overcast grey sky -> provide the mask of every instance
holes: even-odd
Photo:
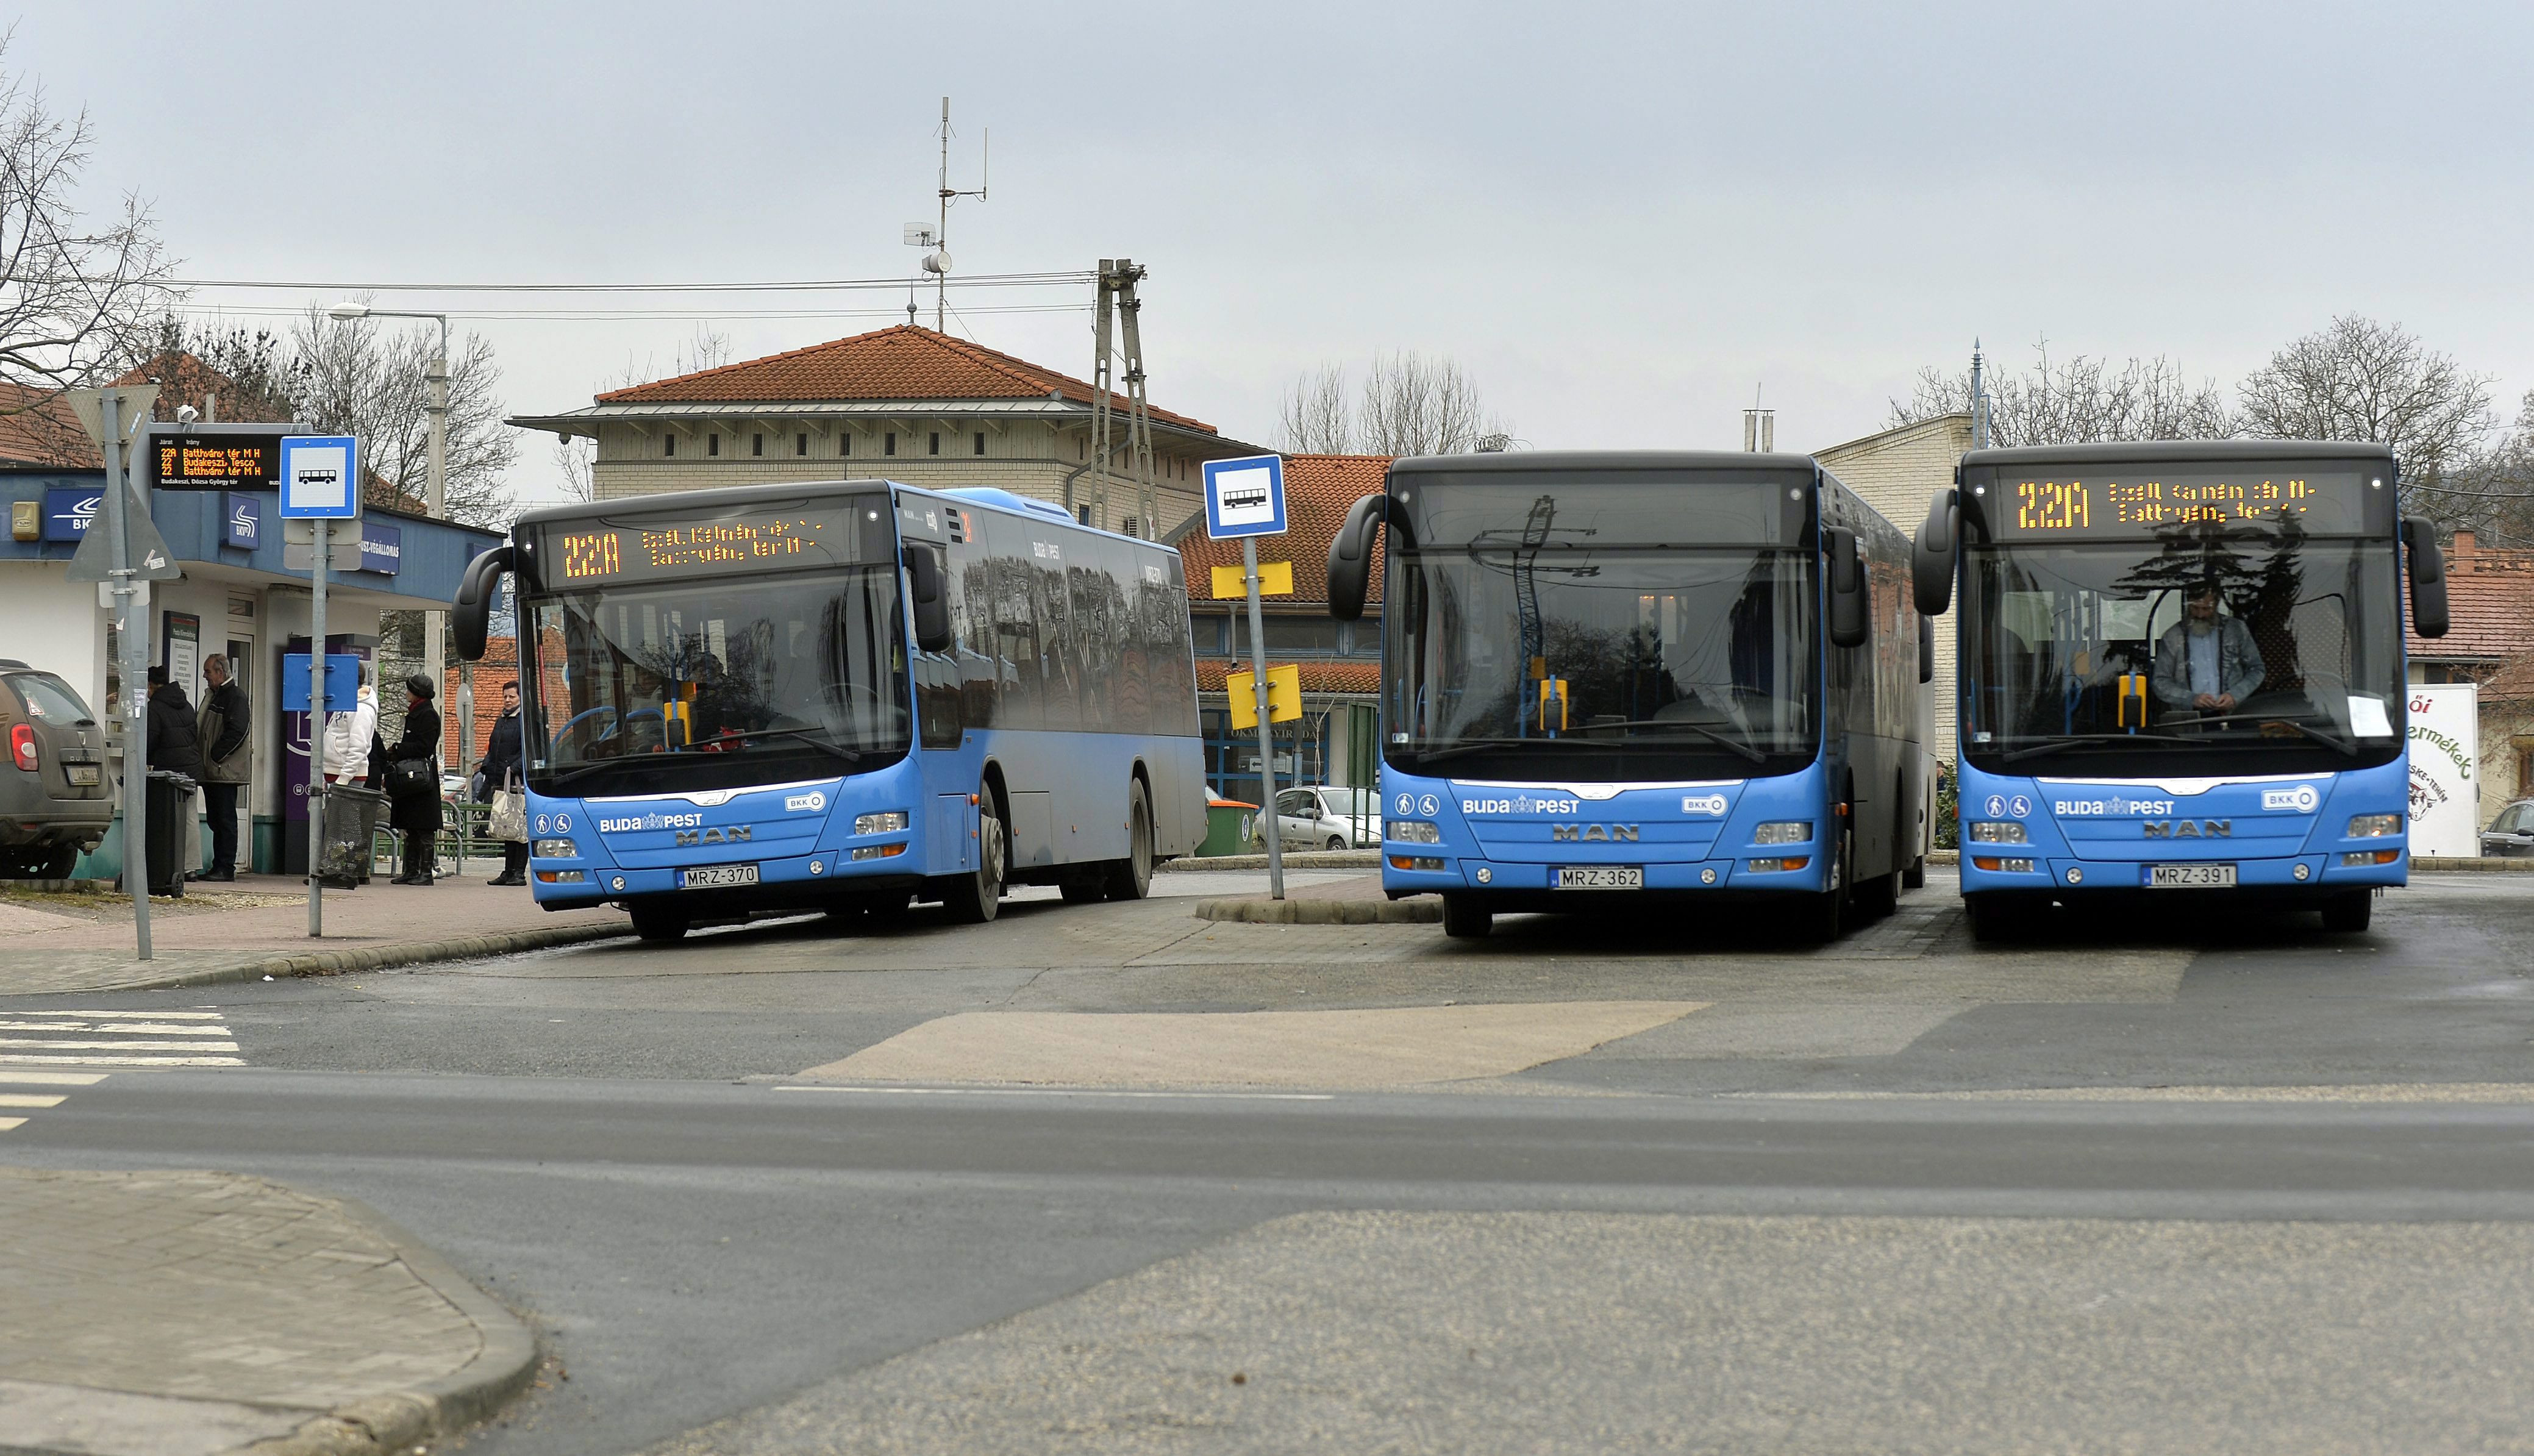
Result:
[[[976,139],[993,128],[993,199],[954,211],[951,237],[962,272],[1055,271],[1127,254],[1151,267],[1144,319],[1155,401],[1266,443],[1281,391],[1304,369],[1405,346],[1458,358],[1533,446],[1732,446],[1756,385],[1779,411],[1780,445],[1809,449],[1872,431],[1921,363],[1960,363],[1976,334],[2012,366],[2046,333],[2056,352],[2159,353],[2229,384],[2281,343],[2350,310],[2400,323],[2497,381],[2504,415],[2534,382],[2532,6],[2513,4],[1493,5],[1084,5],[49,6],[23,16],[8,62],[95,119],[94,187],[149,196],[189,276],[379,280],[679,280],[896,275],[914,265],[900,224],[932,214],[937,98],[955,105],[954,183],[973,186]],[[514,411],[572,408],[632,358],[670,359],[692,323],[487,321]],[[968,315],[953,331],[1077,375],[1091,367],[1089,312]],[[742,358],[903,321],[872,318],[725,321]],[[515,479],[526,497],[552,495],[547,436],[528,439]],[[903,297],[832,294],[822,306],[888,309]],[[200,296],[270,308],[278,294]]]

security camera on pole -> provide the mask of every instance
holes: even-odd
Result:
[[[322,885],[317,866],[325,822],[324,807],[327,660],[326,608],[332,521],[359,519],[361,500],[356,442],[351,436],[295,436],[280,441],[281,472],[279,513],[288,534],[306,521],[312,535],[311,597],[309,844],[309,935],[322,936]]]
[[[1273,682],[1264,654],[1261,570],[1256,551],[1256,537],[1283,534],[1288,528],[1281,456],[1267,455],[1209,461],[1202,464],[1209,539],[1241,539],[1243,562],[1236,591],[1230,568],[1216,570],[1217,596],[1246,595],[1254,671],[1227,676],[1227,696],[1235,727],[1245,727],[1254,716],[1261,748],[1262,819],[1267,846],[1272,899],[1284,899],[1280,821],[1275,807],[1275,769],[1272,723],[1300,718],[1297,667],[1279,669]],[[1292,592],[1291,563],[1275,563],[1270,569],[1281,567],[1281,591]]]

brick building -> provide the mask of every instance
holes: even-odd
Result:
[[[2408,678],[2415,683],[2474,683],[2479,685],[2481,810],[2485,821],[2509,800],[2534,793],[2534,550],[2483,547],[2470,531],[2457,531],[2445,551],[2451,626],[2447,636],[2433,639],[2407,635]]]

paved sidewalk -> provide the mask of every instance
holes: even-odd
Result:
[[[11,1449],[79,1451],[103,1456],[194,1456],[245,1447],[275,1452],[408,1450],[415,1439],[474,1423],[513,1392],[534,1366],[534,1341],[522,1324],[422,1246],[358,1205],[318,1197],[253,1177],[213,1172],[93,1173],[0,1169],[0,1443]]]
[[[183,899],[151,901],[152,961],[135,958],[131,904],[115,897],[18,895],[0,901],[0,933],[10,952],[0,958],[0,996],[138,989],[369,969],[389,965],[495,954],[631,932],[627,916],[610,908],[551,914],[536,907],[527,888],[490,886],[482,877],[442,880],[428,888],[393,885],[381,879],[356,890],[325,893],[323,939],[309,938],[304,885],[294,878],[250,875],[231,884],[192,884]]]

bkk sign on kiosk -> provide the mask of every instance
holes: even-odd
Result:
[[[2408,692],[2409,845],[2412,855],[2475,857],[2480,851],[2477,685],[2467,684],[2410,685]]]

